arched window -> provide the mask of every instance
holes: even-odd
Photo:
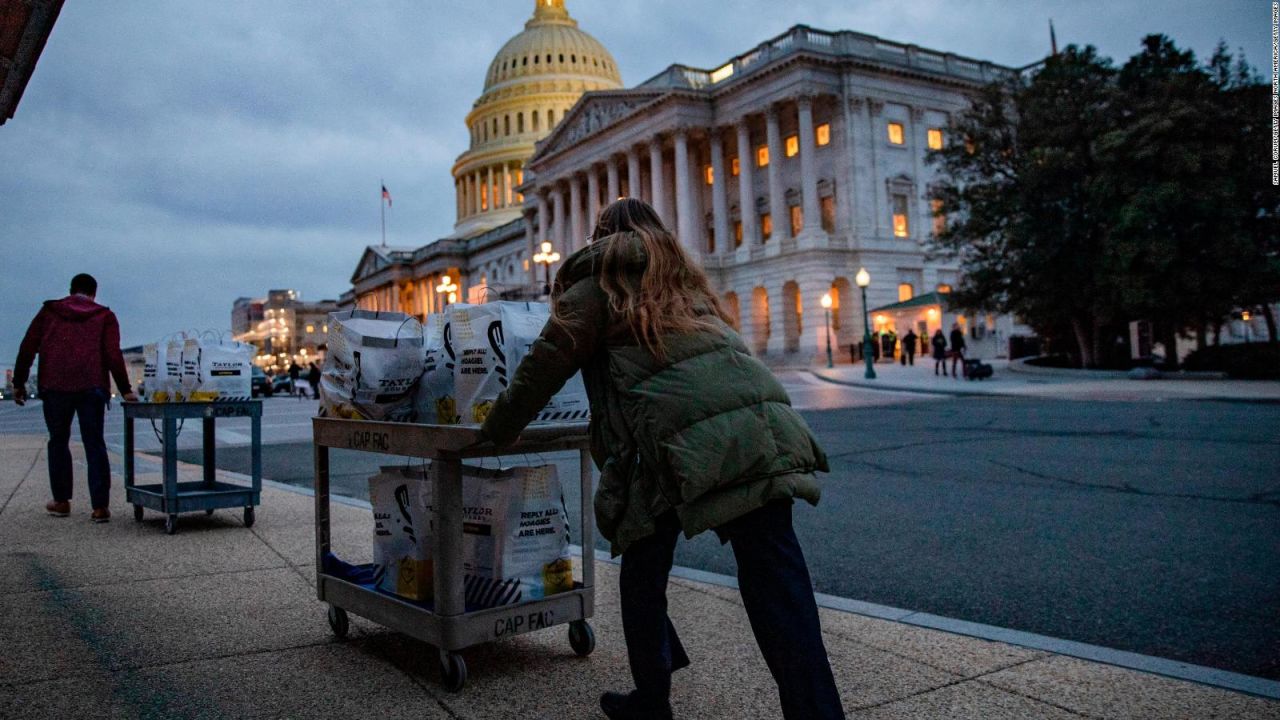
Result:
[[[560,64],[565,62],[565,57],[563,53],[562,52],[559,56],[559,60]]]
[[[554,109],[548,109],[547,112],[547,123],[548,129],[554,126],[555,122],[554,117],[555,117],[555,113]]]
[[[528,64],[528,58],[526,55],[522,60],[522,66],[527,66]]]
[[[517,133],[521,134],[524,133],[524,119],[523,112],[517,112]]]
[[[571,54],[570,57],[570,61],[573,65],[577,63],[576,54]]]
[[[504,116],[504,136],[509,136],[511,133],[510,114]]]
[[[552,56],[549,52],[546,56],[546,61],[549,65],[552,61]]]
[[[537,110],[531,111],[532,123],[532,132],[539,132],[539,114]]]
[[[540,60],[540,56],[536,55],[535,55],[533,59],[534,59],[534,65],[539,64]]]

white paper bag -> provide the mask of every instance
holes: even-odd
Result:
[[[508,387],[517,367],[541,332],[550,316],[549,306],[544,303],[493,302],[450,310],[449,330],[456,359],[454,378],[458,412],[463,423],[483,423],[499,394]],[[574,375],[537,416],[536,421],[585,421],[589,416],[589,405],[580,373]]]
[[[255,350],[252,345],[207,334],[201,337],[187,338],[183,345],[181,386],[183,397],[189,402],[208,402],[222,400],[246,400],[252,398],[251,376],[252,360]]]
[[[166,385],[167,379],[167,368],[165,362],[165,351],[167,343],[161,342],[144,345],[144,367],[141,397],[142,402],[167,402],[168,394]]]
[[[404,422],[412,421],[414,413],[414,392],[423,372],[423,335],[420,323],[414,318],[403,313],[357,310],[330,314],[326,364],[321,379],[322,414],[336,417]]]
[[[182,363],[185,334],[177,333],[158,343],[156,354],[157,359],[156,380],[154,389],[148,384],[148,392],[152,402],[179,402],[183,400],[181,379],[182,375]]]
[[[415,422],[427,424],[457,424],[462,421],[458,411],[454,380],[456,358],[452,344],[450,318],[450,313],[436,313],[428,316],[424,332],[424,360],[423,373],[416,392],[415,401]]]
[[[432,599],[433,573],[430,545],[431,510],[426,501],[429,495],[425,470],[408,467],[382,467],[378,474],[369,478],[369,498],[374,517],[373,561],[375,565],[375,582],[380,589],[419,602]]]

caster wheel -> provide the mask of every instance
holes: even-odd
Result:
[[[133,515],[136,522],[142,522],[144,514],[143,506],[136,504],[133,507]]]
[[[335,636],[340,640],[345,640],[349,632],[349,620],[347,612],[344,609],[331,605],[328,610],[328,622]]]
[[[165,526],[165,530],[167,534],[172,535],[176,533],[177,525],[177,514],[171,514],[166,517]]]
[[[593,629],[584,619],[570,622],[568,630],[569,643],[576,654],[580,657],[585,657],[591,654],[596,645]]]
[[[246,528],[251,528],[255,521],[254,507],[246,507],[244,510],[244,524]]]
[[[466,683],[467,675],[467,670],[465,662],[461,655],[456,653],[441,651],[440,655],[442,678],[445,689],[450,692],[459,692]]]
[[[214,512],[214,509],[206,509],[205,512],[207,516],[211,516]]]

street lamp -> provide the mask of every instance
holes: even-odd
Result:
[[[856,284],[861,288],[862,296],[862,304],[864,312],[864,358],[866,365],[865,379],[875,379],[876,375],[873,365],[873,358],[874,348],[870,329],[869,316],[866,297],[866,289],[870,283],[870,276],[865,267],[860,269],[855,278]]]
[[[435,289],[437,293],[446,294],[446,304],[457,302],[457,293],[459,286],[455,284],[451,276],[445,274],[440,283]]]
[[[1250,311],[1242,311],[1241,316],[1244,332],[1246,345],[1250,342],[1250,327],[1249,323],[1251,316]]]
[[[832,298],[829,292],[821,297],[821,304],[824,309],[824,314],[826,337],[826,345],[827,367],[833,369],[833,363],[830,326],[830,309],[832,306]]]
[[[541,251],[533,256],[534,263],[543,264],[545,269],[545,279],[544,294],[548,295],[551,293],[550,274],[550,265],[560,260],[560,254],[553,251],[551,242],[545,241],[541,243]]]

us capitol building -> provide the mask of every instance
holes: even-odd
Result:
[[[1011,318],[973,314],[947,307],[946,294],[957,281],[958,266],[926,257],[926,243],[941,221],[927,197],[934,171],[924,163],[927,151],[958,140],[948,136],[948,119],[965,109],[977,88],[1020,70],[850,31],[826,32],[799,25],[710,70],[674,65],[635,87],[624,88],[613,56],[571,18],[562,0],[538,0],[524,30],[506,43],[489,65],[482,94],[466,117],[471,143],[454,164],[457,220],[451,235],[419,248],[367,247],[343,304],[424,316],[452,302],[540,298],[544,269],[531,260],[545,241],[564,258],[584,245],[600,208],[617,197],[634,196],[652,203],[693,257],[700,259],[753,351],[772,362],[809,362],[826,348],[823,295],[831,295],[832,343],[841,349],[861,341],[863,308],[853,279],[863,266],[872,276],[867,295],[875,329],[926,335],[960,322],[981,355],[1001,355],[1003,338],[1017,330]]]

